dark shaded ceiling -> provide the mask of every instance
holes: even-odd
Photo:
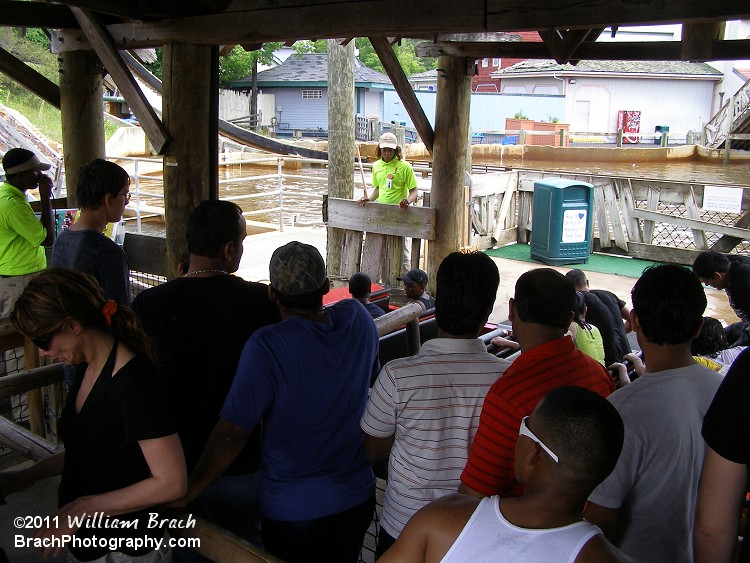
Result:
[[[78,29],[78,24],[69,7],[82,8],[103,25],[119,49],[160,46],[167,43],[186,43],[220,45],[240,44],[250,49],[268,41],[290,42],[302,39],[367,37],[422,37],[433,44],[422,47],[425,53],[474,57],[495,56],[534,58],[555,58],[559,63],[578,59],[687,60],[750,59],[750,40],[723,41],[722,23],[728,20],[750,18],[750,3],[733,0],[646,0],[636,1],[618,0],[463,0],[459,3],[437,0],[62,0],[53,4],[41,1],[0,1],[0,26]],[[594,42],[604,28],[658,23],[684,23],[682,47],[660,43],[621,43],[616,45]],[[449,39],[446,34],[485,34],[489,32],[511,32],[521,30],[538,30],[544,41],[543,45],[487,39],[472,41],[470,36],[458,41]],[[586,56],[576,56],[580,48]]]

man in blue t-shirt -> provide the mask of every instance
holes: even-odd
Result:
[[[371,279],[365,272],[357,272],[350,277],[348,284],[349,292],[353,298],[361,303],[369,313],[373,319],[377,318],[386,314],[386,311],[376,304],[370,301],[371,289]]]
[[[370,378],[379,371],[377,331],[367,311],[354,300],[344,300],[326,308],[321,303],[330,286],[321,254],[312,246],[294,241],[276,250],[271,258],[269,295],[279,308],[282,322],[257,330],[245,344],[236,373],[218,422],[193,473],[186,501],[194,498],[232,463],[258,423],[263,420],[261,504],[262,523],[261,534],[265,549],[286,561],[357,561],[362,541],[373,514],[375,479],[364,449],[364,433],[358,425],[366,405]]]

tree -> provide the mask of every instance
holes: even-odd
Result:
[[[431,69],[436,68],[437,64],[437,59],[433,58],[421,58],[416,55],[416,45],[417,41],[412,39],[403,39],[393,46],[394,51],[400,63],[402,68],[407,76]],[[384,73],[384,69],[368,38],[357,38],[355,43],[358,50],[358,58],[364,65],[377,71]]]

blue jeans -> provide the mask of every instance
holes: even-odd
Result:
[[[333,515],[302,521],[277,521],[263,517],[262,522],[262,536],[265,549],[274,555],[289,563],[357,563],[364,537],[372,519],[375,506],[375,494],[367,500],[354,507]]]

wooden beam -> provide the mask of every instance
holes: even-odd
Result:
[[[13,395],[21,394],[37,388],[63,381],[63,364],[53,364],[51,365],[31,369],[14,374],[0,377],[0,400],[5,399]]]
[[[416,45],[416,54],[421,57],[435,57],[444,55],[459,56],[477,59],[484,58],[507,58],[550,59],[550,53],[546,45],[538,42],[499,42],[495,43],[475,42],[464,43],[450,42],[423,42]],[[575,52],[575,59],[580,60],[609,60],[640,61],[644,60],[675,61],[683,60],[681,44],[673,41],[665,42],[592,42],[584,41]],[[712,60],[738,60],[750,58],[750,39],[736,40],[712,41]]]
[[[545,46],[554,60],[559,64],[563,64],[562,61],[563,58],[562,53],[562,38],[559,31],[554,29],[548,30],[541,30],[538,32]]]
[[[576,59],[595,61],[682,61],[682,47],[678,41],[658,41],[598,43],[591,43],[587,41],[582,44],[575,53]],[[549,51],[543,43],[463,43],[440,42],[436,43],[418,43],[416,50],[419,57],[438,57],[444,55],[451,55],[457,57],[468,57],[476,59],[491,58],[500,58],[547,59],[551,58]],[[712,55],[710,59],[720,61],[745,59],[750,58],[750,39],[737,39],[730,41],[714,41],[711,45]]]
[[[375,202],[360,206],[357,201],[334,198],[328,197],[328,225],[334,227],[345,229],[399,236],[409,236],[423,239],[432,240],[436,237],[435,226],[435,210],[430,207],[417,207],[413,206],[403,209],[396,205],[379,204]]]
[[[355,146],[355,109],[354,105],[355,95],[355,44],[350,42],[346,45],[340,44],[338,40],[327,40],[328,63],[327,68],[328,96],[328,196],[352,200],[354,194],[352,180],[354,173],[353,147]],[[342,253],[345,241],[345,230],[334,228],[329,225],[328,229],[326,261],[328,274],[332,276],[352,275],[341,271]]]
[[[0,26],[7,27],[50,28],[60,29],[78,28],[78,23],[67,7],[63,5],[56,5],[40,2],[15,1],[1,0],[0,5]]]
[[[58,109],[60,108],[60,88],[48,79],[4,49],[0,48],[0,71]]]
[[[89,50],[65,52],[59,55],[60,67],[61,116],[63,142],[63,162],[65,166],[67,186],[77,186],[81,168],[87,163],[97,158],[106,157],[104,125],[104,116],[102,104],[103,89],[102,84],[102,66],[95,54]],[[68,202],[71,207],[76,207],[76,189],[68,191]]]
[[[9,420],[4,417],[0,416],[0,443],[5,446],[19,453],[25,457],[35,461],[43,459],[60,451],[63,448],[43,438],[21,426]]]
[[[732,237],[728,235],[722,235],[710,248],[711,251],[728,253],[743,241],[741,239],[736,237]],[[736,222],[734,226],[742,228],[746,228],[750,227],[750,210],[745,210]]]
[[[487,28],[507,31],[556,28],[589,28],[631,25],[644,25],[662,23],[677,23],[697,21],[722,21],[747,18],[750,13],[750,8],[744,3],[731,0],[718,0],[710,4],[702,0],[683,0],[679,2],[613,2],[609,0],[559,0],[555,2],[529,2],[525,0],[487,0]]]
[[[739,228],[735,227],[714,224],[709,222],[674,216],[654,211],[649,211],[641,209],[633,209],[633,217],[656,222],[667,223],[683,227],[717,233],[732,236],[746,240],[750,240],[750,229]]]
[[[172,42],[182,42],[198,44],[217,44],[279,41],[283,42],[296,39],[321,38],[430,35],[443,32],[483,32],[488,30],[485,24],[484,0],[463,0],[460,10],[450,3],[431,0],[411,0],[407,2],[392,0],[365,0],[353,1],[339,0],[322,5],[318,2],[276,2],[274,7],[257,9],[229,12],[198,17],[187,17],[156,22],[112,24],[108,29],[117,44],[131,48],[137,46],[156,46]]]
[[[699,253],[694,250],[683,249],[666,247],[662,245],[658,245],[642,243],[638,243],[630,241],[628,245],[629,255],[634,258],[654,261],[659,262],[691,265]]]
[[[170,135],[143,94],[123,61],[119,56],[106,30],[93,16],[89,11],[78,8],[70,7],[84,33],[126,99],[157,154],[163,154],[171,139]]]
[[[251,544],[245,540],[218,526],[194,515],[185,509],[174,509],[163,512],[165,517],[174,518],[186,523],[191,518],[196,521],[194,528],[170,529],[170,535],[179,538],[199,538],[195,547],[196,551],[213,561],[220,561],[224,563],[284,563],[280,559]]]
[[[682,60],[693,61],[704,61],[713,59],[712,52],[713,41],[723,40],[725,28],[725,22],[706,22],[708,23],[687,24],[683,24],[681,38],[681,56]]]
[[[427,271],[436,273],[441,262],[450,253],[458,250],[463,244],[467,223],[463,222],[462,217],[467,201],[464,195],[464,172],[466,168],[466,155],[469,143],[469,115],[471,95],[471,77],[466,72],[468,60],[464,58],[448,57],[439,57],[438,67],[444,70],[438,76],[435,123],[435,144],[433,154],[433,177],[431,193],[431,205],[436,209],[437,219],[436,240],[430,244],[427,259]],[[431,291],[435,287],[432,276],[430,286]]]
[[[158,22],[113,24],[109,29],[117,44],[131,48],[135,46],[153,46],[176,41],[210,44],[243,43],[250,41],[285,41],[294,39],[360,36],[416,36],[438,33],[505,31],[557,28],[569,29],[606,27],[610,25],[634,25],[656,23],[679,23],[685,21],[719,21],[749,18],[750,11],[744,3],[726,0],[710,3],[700,0],[688,0],[664,4],[614,3],[609,0],[589,0],[584,3],[573,0],[544,4],[531,4],[525,0],[489,0],[486,8],[484,0],[465,0],[457,10],[454,4],[429,0],[367,0],[353,1],[338,0],[321,6],[319,2],[275,2],[272,7],[234,11],[203,16],[163,20]]]
[[[71,10],[76,9],[83,9],[88,11],[117,16],[128,19],[141,20],[143,17],[139,8],[139,4],[147,4],[131,0],[107,0],[105,3],[100,0],[65,0],[63,3],[69,6]],[[186,0],[182,0],[178,5],[183,6],[186,4]]]
[[[384,37],[371,37],[370,41],[400,98],[427,150],[432,153],[434,141],[434,131],[417,98],[414,90],[411,86],[393,50]]]

